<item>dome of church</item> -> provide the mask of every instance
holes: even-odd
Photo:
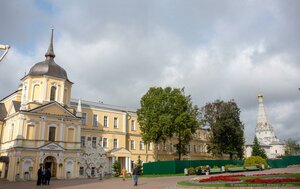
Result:
[[[28,75],[33,76],[40,76],[44,75],[51,76],[63,79],[68,80],[67,74],[65,70],[63,68],[56,64],[53,58],[49,58],[51,59],[45,59],[47,60],[38,63],[33,66],[30,70],[28,74]]]
[[[53,49],[53,28],[52,31],[50,43],[47,51],[45,55],[46,59],[46,60],[35,64],[30,70],[28,74],[30,76],[42,76],[44,75],[51,76],[63,79],[68,80],[67,74],[65,70],[61,67],[55,63],[54,59],[55,55]]]

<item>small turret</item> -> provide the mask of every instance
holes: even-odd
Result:
[[[79,98],[78,103],[78,104],[76,112],[76,116],[78,117],[82,117],[81,103],[81,101]]]

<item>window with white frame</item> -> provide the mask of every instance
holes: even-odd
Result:
[[[108,117],[106,116],[104,116],[103,127],[108,127]]]
[[[198,152],[197,151],[197,148],[195,144],[194,146],[194,153]]]
[[[81,119],[82,125],[87,125],[87,113],[82,113],[82,115]]]
[[[107,148],[108,146],[108,139],[106,138],[101,139],[104,141],[102,141],[103,145],[102,144],[103,148]]]
[[[144,142],[142,141],[140,141],[140,150],[144,150]]]
[[[160,146],[159,142],[156,146],[156,148],[159,152],[160,148]]]
[[[97,137],[92,137],[92,147],[95,148],[96,148],[96,145]]]
[[[204,139],[207,139],[207,136],[205,132],[204,135]]]
[[[86,137],[85,136],[81,136],[81,146],[84,147],[85,147],[85,143]]]
[[[136,130],[135,121],[133,120],[131,120],[131,131],[135,131]]]
[[[166,144],[167,143],[163,142],[162,147],[163,151],[166,151]]]
[[[33,101],[38,101],[40,98],[40,85],[39,84],[35,84],[33,88]]]
[[[99,115],[95,114],[93,116],[93,126],[98,126],[98,116]]]
[[[188,148],[188,152],[191,152],[191,145],[189,143]]]
[[[130,140],[130,144],[131,150],[135,150],[135,141],[134,140]]]
[[[82,177],[84,174],[84,167],[80,167],[79,172],[79,173]]]
[[[56,86],[52,86],[50,92],[50,101],[55,101],[56,99],[56,90],[57,90]]]
[[[118,148],[118,139],[114,139],[113,146],[113,148]]]
[[[118,118],[116,117],[114,117],[114,128],[118,128]]]
[[[153,149],[153,143],[149,143],[148,145],[148,149],[151,150]]]
[[[173,152],[174,151],[174,147],[172,143],[170,143],[170,152]]]
[[[198,148],[199,148],[198,151],[201,152],[202,152],[202,145],[199,145]]]
[[[55,140],[55,136],[56,132],[55,134],[56,130],[56,127],[49,127],[49,135],[48,140],[54,142]]]

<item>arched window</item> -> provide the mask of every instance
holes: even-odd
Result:
[[[51,87],[50,100],[51,101],[55,101],[56,93],[56,88],[57,87],[53,86]]]
[[[34,85],[33,92],[33,101],[39,100],[40,96],[40,85]]]
[[[49,136],[48,140],[54,142],[55,141],[55,137],[56,127],[50,127],[49,130]]]

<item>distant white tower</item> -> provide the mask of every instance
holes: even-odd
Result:
[[[259,92],[258,97],[259,105],[257,118],[257,122],[255,132],[257,138],[261,145],[270,145],[275,143],[279,143],[279,139],[275,136],[273,127],[271,125],[268,121],[267,117],[263,103],[263,94]]]
[[[255,134],[261,146],[265,151],[268,158],[269,159],[274,159],[285,154],[285,149],[284,144],[280,143],[279,139],[275,136],[273,127],[271,125],[268,121],[267,117],[263,103],[263,95],[264,94],[260,93],[258,94],[259,108],[258,106],[257,122],[255,130]],[[251,156],[252,155],[252,151],[253,143],[250,143],[245,145],[245,156],[246,158]]]

